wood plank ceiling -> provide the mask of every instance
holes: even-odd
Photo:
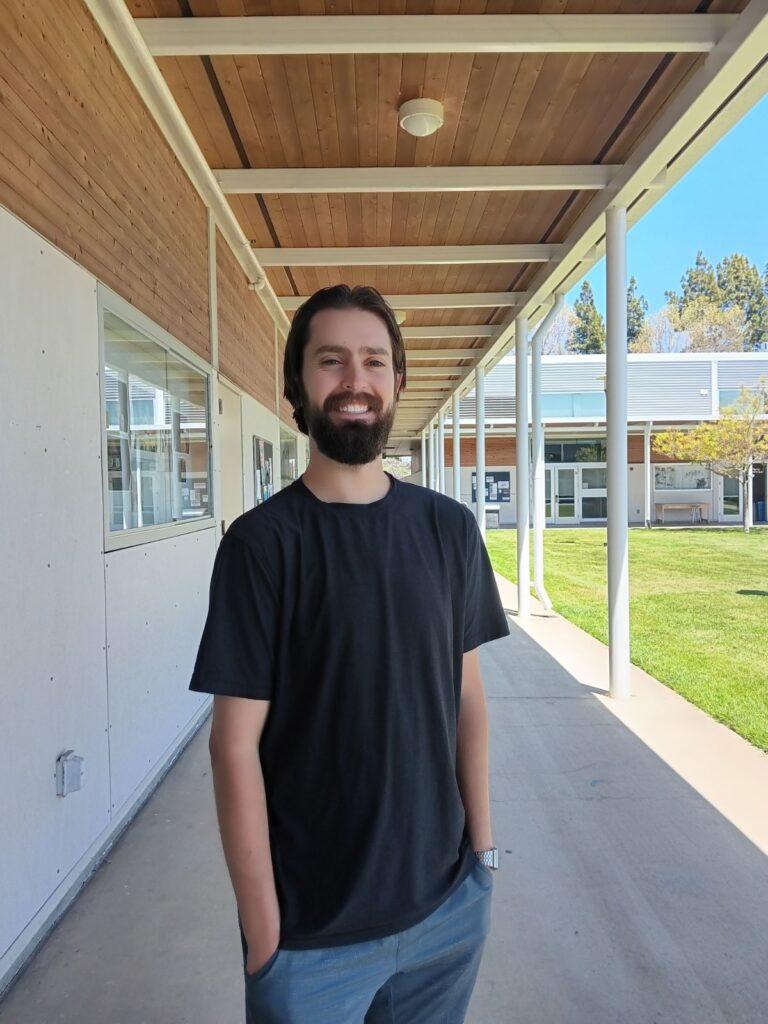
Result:
[[[157,63],[211,168],[282,168],[476,166],[622,164],[668,101],[704,57],[697,53],[463,53],[157,57]],[[453,192],[228,195],[229,201],[246,235],[258,248],[288,247],[519,244],[561,242],[594,194],[589,191],[473,191]],[[739,13],[745,0],[420,0],[125,0],[135,19],[233,16],[381,14],[643,14]],[[267,275],[278,296],[306,295],[332,283],[371,284],[387,295],[525,291],[536,271],[536,263],[266,268]],[[502,324],[510,309],[481,307],[409,310],[405,327]],[[445,124],[432,136],[417,140],[398,127],[397,110],[403,102],[416,97],[439,99],[445,110]],[[488,338],[410,338],[408,348],[464,350],[487,347]],[[425,424],[432,416],[426,411],[418,418],[406,413],[406,431],[418,435],[416,420]],[[454,366],[463,376],[471,360],[431,361],[432,367]]]

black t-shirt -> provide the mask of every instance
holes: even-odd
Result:
[[[266,793],[271,851],[281,918],[280,948],[292,949],[342,945],[392,934],[424,920],[466,878],[476,860],[469,840],[456,773],[456,740],[463,653],[510,632],[485,546],[472,511],[453,498],[387,474],[392,483],[385,497],[369,503],[323,502],[299,479],[235,520],[220,541],[212,573],[208,612],[190,690],[271,701],[259,748]]]

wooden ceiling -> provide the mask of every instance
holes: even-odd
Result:
[[[624,164],[664,106],[703,59],[703,53],[575,53],[527,53],[321,54],[278,56],[157,56],[158,65],[209,165],[214,169]],[[229,195],[228,200],[247,237],[259,248],[561,243],[595,193],[584,191],[500,191]],[[646,14],[737,13],[746,5],[740,0],[530,0],[421,0],[266,2],[242,0],[125,0],[136,19],[290,15],[580,14]],[[530,263],[266,268],[267,277],[278,296],[305,295],[332,283],[372,284],[385,294],[525,291],[538,267]],[[398,127],[398,107],[416,96],[441,100],[445,111],[445,124],[431,137],[417,140]],[[509,308],[418,309],[408,313],[405,327],[503,323]],[[410,349],[486,348],[488,338],[429,338],[408,341]],[[462,376],[471,362],[455,360]]]

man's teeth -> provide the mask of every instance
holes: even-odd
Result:
[[[367,407],[363,406],[348,406],[340,409],[340,411],[345,412],[366,412],[368,411]]]

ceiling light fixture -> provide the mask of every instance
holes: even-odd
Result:
[[[439,101],[428,99],[419,98],[405,102],[399,109],[399,124],[406,131],[418,138],[424,137],[432,134],[444,124],[443,106]]]
[[[397,309],[393,311],[396,321],[398,325],[402,325],[406,318],[406,311]]]

